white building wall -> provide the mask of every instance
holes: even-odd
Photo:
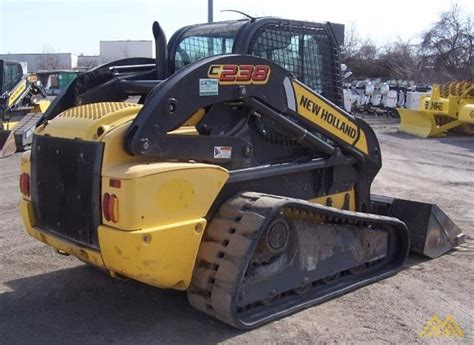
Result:
[[[27,63],[28,72],[37,72],[41,70],[71,70],[77,67],[77,56],[71,53],[48,53],[46,54],[0,54],[0,59]]]
[[[153,58],[153,44],[151,40],[145,40],[135,41],[127,40],[125,41],[100,41],[100,53],[101,63],[105,63],[116,60],[133,57],[146,57]]]

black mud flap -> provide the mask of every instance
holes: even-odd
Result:
[[[436,258],[465,242],[465,236],[460,229],[437,205],[377,195],[371,195],[372,207],[372,212],[378,214],[384,215],[397,218],[404,222],[407,226],[409,231],[411,244],[410,251],[421,254],[431,258]]]

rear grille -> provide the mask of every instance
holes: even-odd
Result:
[[[101,143],[34,135],[31,158],[31,172],[32,186],[31,195],[36,226],[65,238],[94,248],[98,248],[97,228],[100,223],[100,182],[103,147]]]

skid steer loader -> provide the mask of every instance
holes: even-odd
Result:
[[[412,109],[399,108],[398,111],[400,115],[400,131],[409,134],[424,138],[433,137],[445,137],[449,130],[466,135],[474,136],[474,82],[470,81],[458,81],[441,85],[437,84],[433,85],[431,96],[420,99],[418,110]]]
[[[31,151],[22,156],[20,181],[22,216],[28,233],[63,254],[73,255],[85,262],[104,268],[114,276],[125,276],[157,287],[187,290],[188,301],[198,310],[238,328],[252,328],[395,274],[402,266],[410,249],[435,258],[463,242],[463,234],[436,205],[371,195],[370,186],[381,166],[381,152],[374,132],[366,123],[343,110],[339,50],[343,33],[342,26],[271,18],[260,18],[188,26],[177,31],[167,45],[162,28],[155,21],[153,29],[157,50],[156,61],[144,58],[131,58],[113,62],[79,75],[52,104],[37,125]],[[138,103],[125,102],[130,96],[139,97]]]
[[[6,157],[18,151],[23,151],[31,145],[32,139],[32,133],[37,120],[39,120],[41,113],[45,111],[49,105],[44,89],[37,79],[35,75],[26,75],[20,63],[6,60],[0,60],[0,158]]]

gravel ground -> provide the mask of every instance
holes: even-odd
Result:
[[[474,343],[474,138],[458,137],[424,140],[397,133],[395,124],[388,120],[368,119],[376,130],[381,143],[384,165],[373,186],[373,192],[438,204],[463,230],[467,236],[466,244],[438,259],[428,260],[418,256],[410,256],[404,270],[396,276],[360,289],[344,296],[251,331],[243,332],[234,330],[195,311],[187,303],[185,293],[153,288],[136,282],[115,280],[73,258],[57,255],[48,247],[32,239],[24,232],[17,206],[18,194],[19,154],[0,161],[0,344],[17,344],[143,343],[263,343],[439,343]],[[418,336],[424,325],[435,313],[444,319],[450,313],[465,333],[465,338],[422,338]]]

